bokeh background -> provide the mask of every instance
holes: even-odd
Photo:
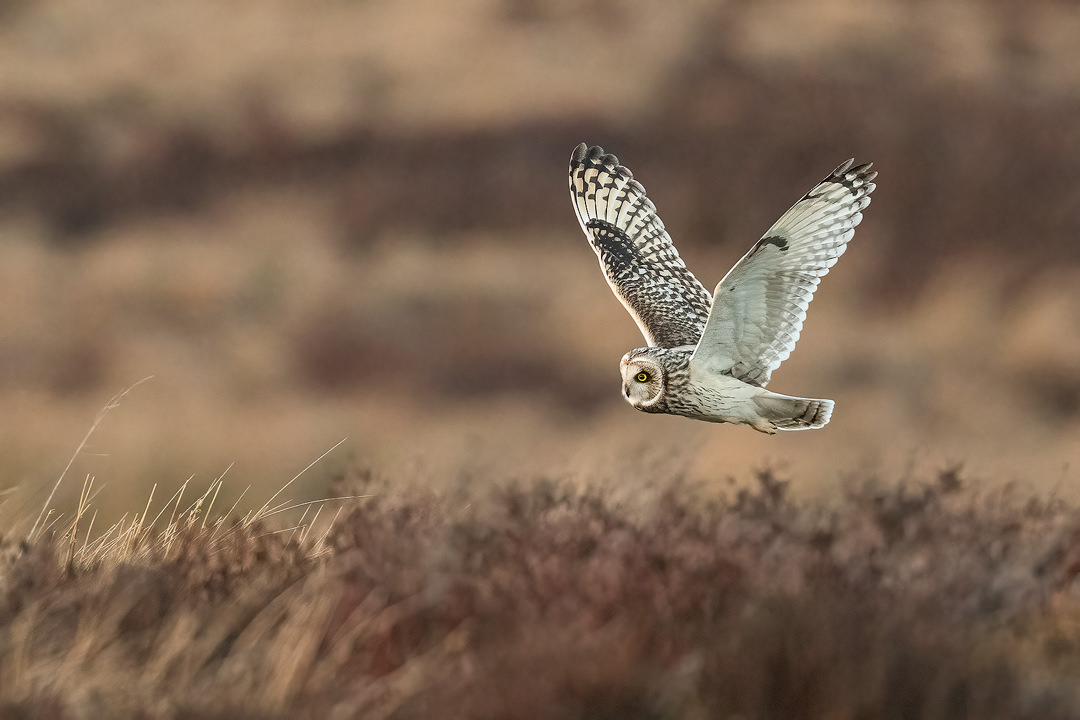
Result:
[[[1080,449],[1080,5],[1063,0],[908,0],[796,2],[577,0],[356,1],[341,0],[2,0],[0,15],[0,485],[16,489],[3,511],[34,513],[100,409],[116,392],[152,375],[109,412],[69,472],[68,499],[88,474],[111,487],[98,502],[133,508],[155,482],[170,491],[190,476],[204,486],[230,466],[226,488],[278,487],[341,438],[349,440],[290,489],[299,496],[323,497],[332,476],[355,466],[415,480],[563,477],[633,479],[657,470],[718,483],[772,466],[810,493],[865,474],[901,480],[922,468],[958,464],[987,481],[1018,480],[1067,493],[1077,483]],[[769,386],[779,392],[836,398],[837,409],[827,430],[775,436],[633,412],[618,393],[618,359],[642,339],[603,281],[566,198],[566,159],[581,140],[615,151],[645,185],[691,268],[709,288],[791,203],[848,156],[877,163],[879,188],[851,247],[816,295],[799,347]]]

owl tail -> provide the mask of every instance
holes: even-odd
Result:
[[[797,430],[821,428],[829,422],[834,404],[833,400],[800,398],[765,392],[753,398],[763,418],[770,422],[776,430]]]

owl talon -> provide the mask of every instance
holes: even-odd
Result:
[[[775,435],[777,432],[777,427],[772,423],[763,419],[758,420],[749,424],[755,430],[764,434],[771,435]]]

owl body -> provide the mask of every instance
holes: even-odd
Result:
[[[677,348],[639,348],[626,353],[620,364],[624,396],[632,406],[644,412],[671,414],[716,423],[746,424],[762,432],[771,433],[778,429],[794,429],[827,423],[832,409],[833,401],[798,398],[777,394],[727,375],[708,372],[691,365],[694,347],[685,346]]]
[[[746,424],[764,433],[822,427],[830,420],[833,404],[832,400],[798,398],[765,390],[773,372],[790,354],[800,334],[810,300],[819,283],[846,248],[876,185],[869,164],[854,166],[851,160],[839,166],[784,214],[709,293],[683,263],[653,205],[630,171],[600,147],[576,147],[570,162],[570,193],[577,216],[612,290],[638,325],[650,346],[629,351],[620,362],[623,396],[632,406],[644,412],[672,414],[710,422]]]

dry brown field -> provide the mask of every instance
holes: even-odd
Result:
[[[0,527],[7,552],[0,575],[0,717],[1078,717],[1069,681],[1078,669],[1076,551],[1080,440],[1080,9],[1066,0],[743,2],[253,0],[0,0]],[[821,431],[775,435],[633,412],[618,394],[617,359],[642,339],[603,281],[566,199],[566,158],[581,140],[615,151],[646,186],[689,266],[710,288],[779,214],[841,160],[875,161],[879,188],[853,243],[818,291],[796,352],[774,376],[770,389],[837,400],[832,422]]]

